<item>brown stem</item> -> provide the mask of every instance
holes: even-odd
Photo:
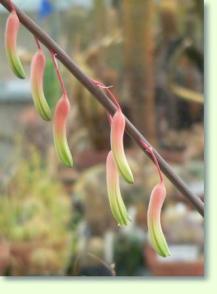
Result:
[[[80,70],[80,69],[71,59],[48,34],[41,29],[35,22],[22,11],[19,8],[15,7],[18,16],[22,24],[50,50],[51,52],[55,52],[57,57],[73,75],[75,77],[82,83],[84,87],[88,89],[92,94],[105,108],[109,113],[113,115],[117,109],[113,102],[109,98],[104,92],[97,87],[87,75]],[[144,142],[153,148],[154,155],[155,155],[162,171],[167,177],[176,187],[193,205],[202,216],[204,215],[204,204],[198,196],[194,195],[188,187],[179,176],[175,174],[175,173],[171,167],[151,145],[144,137],[134,125],[126,118],[126,130],[129,135],[134,139],[137,144],[146,154],[153,162],[153,157],[147,151],[144,147],[142,142]],[[9,1],[5,0],[0,0],[0,2],[7,10],[11,11],[11,7]]]

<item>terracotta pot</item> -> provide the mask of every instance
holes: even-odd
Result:
[[[203,260],[200,260],[192,262],[179,262],[181,261],[173,262],[162,262],[158,259],[156,254],[153,249],[149,246],[148,245],[145,249],[145,251],[146,263],[149,268],[149,269],[154,276],[203,276],[204,274],[204,264]]]
[[[38,243],[30,242],[19,242],[15,244],[12,244],[11,247],[11,253],[12,271],[12,275],[25,275],[29,264],[31,255],[34,249],[38,247],[39,244]]]
[[[56,264],[55,260],[48,261],[44,264],[40,265],[36,264],[32,259],[32,256],[36,250],[41,249],[50,249],[55,251],[53,252],[58,252],[63,250],[68,244],[68,240],[64,239],[58,242],[53,242],[50,244],[44,244],[42,240],[28,241],[18,242],[11,245],[11,251],[10,249],[11,257],[11,274],[14,276],[38,275],[49,275],[53,274],[57,275],[62,274],[64,269],[62,265],[60,266],[58,262]]]
[[[9,244],[5,241],[0,241],[0,275],[4,275],[4,274],[6,270],[9,265],[10,261],[10,248]]]

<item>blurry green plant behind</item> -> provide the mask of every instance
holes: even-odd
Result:
[[[60,97],[61,93],[59,85],[59,81],[58,81],[56,73],[52,62],[51,59],[48,59],[46,63],[46,65],[44,77],[44,90],[47,101],[53,111],[56,104],[56,103]]]
[[[0,207],[0,239],[2,238],[9,242],[11,250],[10,273],[18,275],[31,274],[62,274],[67,264],[71,245],[69,224],[70,220],[70,202],[58,181],[52,179],[46,168],[42,167],[42,162],[37,152],[33,151],[29,159],[21,161],[14,175],[7,186],[7,195],[1,196]],[[22,263],[22,255],[26,261]]]

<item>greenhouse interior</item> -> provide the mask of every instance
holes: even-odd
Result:
[[[112,276],[117,277],[204,276],[205,256],[205,238],[203,212],[204,194],[204,109],[203,78],[204,56],[203,48],[204,4],[199,0],[67,0],[7,1],[0,1],[0,87],[0,276]],[[30,24],[29,18],[35,22],[40,30]],[[53,42],[47,42],[48,36]],[[24,13],[28,19],[23,18]]]

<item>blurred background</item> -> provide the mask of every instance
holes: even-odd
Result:
[[[155,169],[151,162],[126,134],[125,140],[126,152],[135,177],[135,185],[129,185],[121,181],[121,191],[132,220],[131,224],[125,228],[118,227],[112,217],[106,193],[105,161],[109,148],[109,127],[105,110],[101,106],[82,85],[78,82],[60,65],[72,106],[68,126],[68,137],[75,163],[71,170],[58,162],[52,140],[52,124],[41,120],[33,107],[29,79],[19,80],[12,74],[7,63],[3,44],[5,24],[8,14],[4,8],[0,7],[0,91],[0,274],[8,276],[14,275],[119,276],[204,276],[204,233],[203,218],[166,178],[167,196],[162,214],[162,225],[173,255],[165,259],[158,257],[148,243],[146,216],[150,192],[159,179]],[[193,192],[204,200],[204,139],[203,116],[204,99],[203,94],[203,1],[197,0],[61,0],[41,0],[29,1],[14,0],[15,4],[24,10],[59,43],[88,76],[109,85],[113,85],[112,91],[118,96],[125,113],[185,181]],[[47,57],[45,80],[45,91],[48,102],[53,110],[61,93],[49,54],[44,47]],[[18,50],[28,74],[32,56],[37,49],[33,36],[23,27],[19,31]]]

